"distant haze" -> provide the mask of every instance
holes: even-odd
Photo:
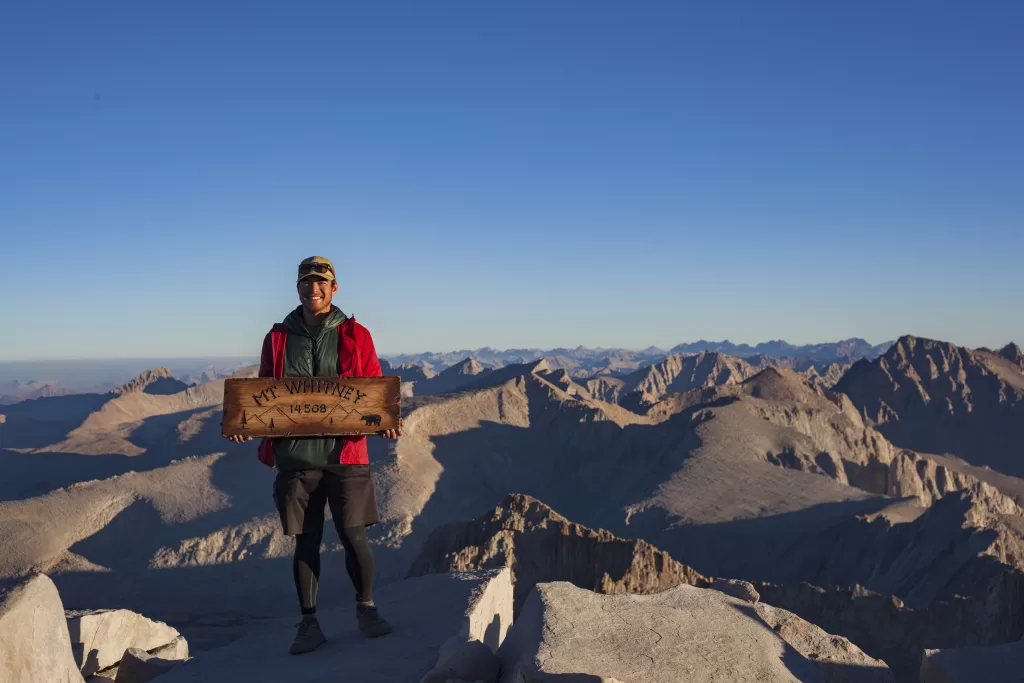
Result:
[[[822,363],[851,362],[862,357],[873,358],[886,350],[891,342],[875,345],[855,338],[837,342],[797,346],[779,340],[751,345],[720,341],[702,341],[680,343],[667,348],[651,346],[641,349],[587,347],[580,345],[570,348],[522,348],[498,349],[487,347],[436,352],[427,351],[409,354],[378,354],[394,364],[413,363],[438,371],[471,357],[490,367],[529,362],[545,357],[555,358],[554,367],[566,365],[574,367],[624,369],[652,363],[672,354],[689,355],[706,349],[744,358],[760,354],[781,357],[802,358]],[[41,396],[69,393],[103,393],[113,390],[146,370],[167,367],[173,376],[188,384],[199,383],[227,375],[238,368],[260,362],[257,355],[185,358],[91,359],[71,359],[0,362],[0,404]]]
[[[7,394],[15,383],[41,382],[51,382],[73,393],[97,392],[102,393],[118,387],[144,371],[159,367],[167,367],[175,377],[186,380],[200,381],[203,372],[213,374],[259,361],[256,357],[186,358],[153,358],[109,360],[69,360],[0,362],[0,395]]]

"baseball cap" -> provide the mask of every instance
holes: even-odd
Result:
[[[301,261],[298,267],[298,281],[313,278],[320,278],[332,281],[336,280],[335,273],[335,269],[332,262],[325,257],[319,256],[312,256]]]

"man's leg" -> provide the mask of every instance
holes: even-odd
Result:
[[[373,603],[372,595],[374,567],[374,557],[368,539],[364,525],[337,529],[345,552],[345,561],[346,569],[355,589],[357,604],[368,605]]]
[[[299,600],[301,615],[306,616],[316,614],[316,604],[320,571],[320,547],[322,540],[322,524],[320,533],[313,531],[306,532],[296,535],[296,542],[293,560],[293,574]]]
[[[391,627],[378,613],[373,601],[374,556],[366,534],[366,526],[379,521],[373,482],[369,467],[364,465],[347,465],[339,472],[326,472],[324,479],[335,526],[345,551],[346,568],[356,592],[356,610],[358,627],[371,638],[392,632]]]
[[[323,530],[326,493],[322,483],[322,473],[317,470],[279,472],[274,488],[274,496],[281,518],[285,534],[295,536],[296,544],[293,559],[293,573],[302,619],[298,626],[298,632],[290,650],[293,655],[315,650],[326,640],[315,617],[320,567],[320,547]]]
[[[370,637],[382,636],[392,632],[390,624],[380,615],[372,599],[374,557],[363,525],[339,528],[338,531],[344,547],[346,568],[356,592],[356,613],[358,629]]]

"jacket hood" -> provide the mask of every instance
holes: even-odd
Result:
[[[302,306],[300,305],[286,316],[282,323],[288,327],[290,332],[294,332],[306,336],[310,336],[310,332],[305,325],[302,313]],[[329,313],[321,322],[318,332],[330,327],[335,327],[348,319],[348,316],[341,311],[337,306],[332,305]]]

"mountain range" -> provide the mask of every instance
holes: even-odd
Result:
[[[892,342],[874,346],[861,339],[854,338],[838,342],[796,346],[780,340],[753,345],[703,341],[680,344],[666,351],[652,346],[640,351],[616,348],[596,348],[512,349],[501,351],[486,347],[480,349],[433,353],[387,355],[383,356],[397,372],[410,380],[427,379],[469,359],[485,370],[544,359],[550,367],[564,369],[577,378],[600,374],[625,374],[673,355],[695,355],[704,351],[713,351],[740,358],[771,357],[775,363],[804,370],[812,366],[820,370],[834,364],[846,365],[862,358],[873,359],[891,346]],[[35,398],[73,394],[115,391],[132,377],[149,368],[168,367],[171,376],[188,386],[227,377],[239,369],[258,361],[253,357],[184,360],[180,359],[140,366],[147,361],[44,361],[0,363],[0,406]]]
[[[649,364],[671,355],[694,355],[704,351],[713,351],[740,358],[763,356],[803,360],[814,364],[851,363],[862,358],[873,359],[888,349],[894,342],[872,345],[863,339],[853,338],[837,342],[802,345],[793,345],[781,340],[765,342],[754,345],[733,343],[727,340],[719,342],[701,340],[696,342],[679,344],[667,350],[652,346],[641,350],[617,348],[590,348],[586,347],[542,349],[537,348],[498,350],[488,347],[478,349],[410,354],[393,354],[385,356],[393,365],[414,364],[437,373],[467,358],[472,358],[485,367],[495,368],[510,364],[521,364],[546,358],[551,366],[566,370],[575,376],[602,373],[617,373],[636,369],[642,365]]]
[[[837,345],[815,358],[759,353],[738,357],[715,350],[650,353],[642,365],[605,351],[566,350],[516,363],[471,355],[434,362],[391,359],[386,372],[402,375],[406,434],[396,441],[368,440],[382,522],[370,529],[383,595],[413,574],[507,565],[528,584],[516,585],[517,606],[527,598],[531,581],[551,580],[570,570],[588,589],[647,593],[672,583],[749,581],[765,602],[798,615],[884,662],[900,682],[917,681],[923,649],[1007,643],[1024,637],[1024,452],[1024,354],[1013,344],[993,352],[905,335],[877,355],[852,358]],[[220,436],[223,378],[188,386],[158,368],[111,392],[34,398],[4,407],[0,436],[0,538],[0,584],[39,571],[49,574],[69,609],[112,607],[136,610],[175,625],[199,654],[256,632],[263,620],[292,611],[291,539],[282,535],[269,493],[274,474],[256,460],[255,444],[231,445]],[[323,601],[328,606],[352,597],[337,536],[325,535]],[[507,506],[543,510],[534,523],[485,524],[486,514]],[[582,540],[573,546],[550,530],[554,526]],[[565,555],[571,546],[587,559]],[[236,371],[252,377],[255,366]]]

